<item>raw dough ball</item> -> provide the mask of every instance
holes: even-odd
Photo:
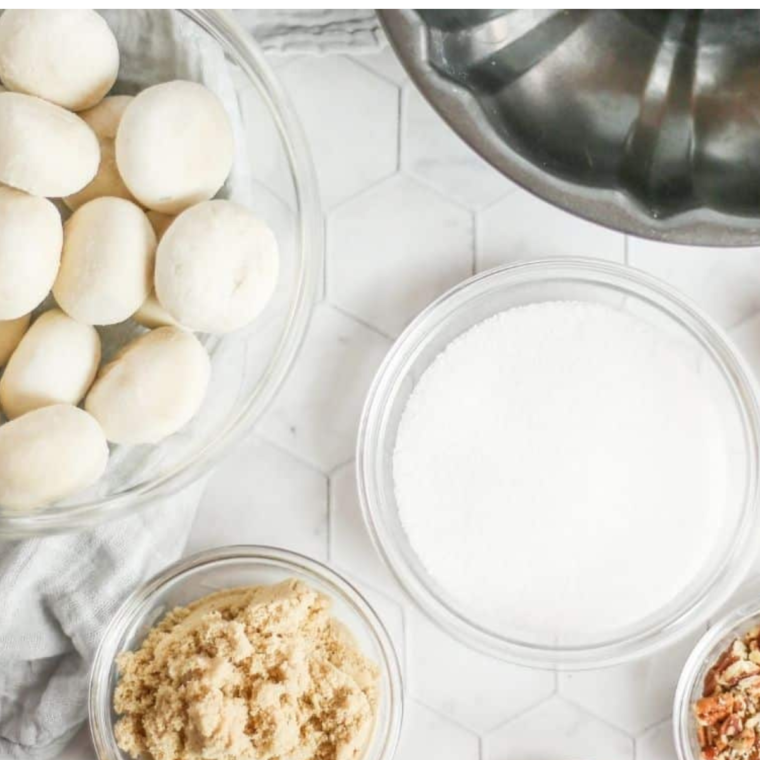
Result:
[[[148,88],[137,95],[124,114],[116,139],[116,154],[118,166],[125,183],[140,202],[148,208],[170,214],[178,213],[196,203],[212,198],[223,184],[231,169],[233,157],[233,140],[231,124],[222,104],[212,92],[197,83],[177,80]]]
[[[21,341],[0,379],[0,406],[8,418],[12,419],[38,408],[62,403],[76,405],[82,400],[95,379],[101,358],[101,347],[99,335],[94,328],[75,321],[58,309],[53,309],[41,315],[35,322]]]
[[[105,197],[92,200],[77,210],[65,225],[63,253],[60,270],[53,289],[54,296],[62,309],[75,319],[86,324],[99,325],[114,324],[128,319],[141,305],[150,293],[156,244],[155,234],[145,214],[135,204],[120,198]]]
[[[5,366],[26,332],[30,322],[30,315],[28,314],[16,319],[10,320],[0,321],[0,368]]]
[[[44,506],[82,491],[97,481],[105,470],[108,459],[108,446],[100,426],[89,414],[73,406],[55,405],[36,410],[0,427],[0,505],[9,509],[26,510]]]
[[[134,197],[124,183],[118,171],[115,156],[115,136],[124,111],[133,98],[129,96],[112,96],[106,98],[93,108],[83,112],[79,115],[95,133],[99,141],[100,151],[100,163],[96,176],[89,184],[76,194],[64,198],[64,202],[71,210],[75,210],[88,201],[98,197],[109,196],[135,201]]]
[[[0,17],[0,78],[8,89],[37,96],[70,110],[77,111],[95,106],[112,87],[117,77],[119,65],[119,53],[116,39],[104,19],[94,10],[6,10]]]
[[[15,319],[29,313],[41,303],[48,294],[55,280],[60,261],[63,236],[60,214],[52,202],[44,198],[34,197],[12,188],[0,186],[0,320]]]
[[[98,169],[100,158],[98,139],[94,133],[80,117],[57,106],[35,97],[11,92],[0,93],[0,182],[42,197],[63,197],[79,191],[92,180]]]
[[[224,333],[246,326],[262,311],[275,289],[279,264],[276,239],[268,226],[240,205],[222,199],[199,204],[180,215],[166,232],[159,245],[156,260],[155,283],[157,298],[174,319],[187,328],[210,333]]]
[[[182,329],[167,326],[156,329],[137,338],[125,346],[110,363],[104,366],[86,399],[85,408],[99,421],[109,441],[124,444],[156,443],[179,430],[195,415],[203,400],[210,377],[210,361],[206,351],[194,335]]]

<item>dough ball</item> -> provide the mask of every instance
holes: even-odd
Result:
[[[106,98],[93,108],[82,112],[80,116],[96,134],[100,148],[100,164],[96,175],[92,181],[80,191],[63,199],[65,203],[71,210],[75,210],[88,201],[98,197],[109,196],[123,198],[131,201],[135,200],[123,181],[118,171],[115,156],[115,137],[123,112],[132,100],[132,96],[112,96]]]
[[[220,101],[211,91],[197,83],[177,80],[153,86],[139,93],[127,109],[118,130],[116,141],[116,158],[121,175],[134,196],[146,207],[168,214],[175,214],[199,202],[213,197],[223,184],[231,169],[233,157],[233,139],[230,121]]]
[[[28,510],[48,505],[82,491],[96,482],[105,471],[109,453],[107,443],[100,426],[89,414],[73,406],[55,405],[36,410],[0,427],[0,506],[15,510]]]
[[[23,337],[27,330],[30,322],[30,315],[28,314],[16,319],[0,321],[0,368],[5,366]]]
[[[57,106],[35,97],[11,92],[0,93],[0,182],[39,196],[56,198],[70,195],[79,191],[95,177],[100,159],[99,145],[96,135],[80,117]]]
[[[77,405],[84,397],[95,379],[101,358],[101,345],[99,336],[95,328],[75,321],[58,309],[53,309],[43,314],[37,319],[21,341],[9,362],[0,380],[0,406],[8,418],[13,419],[41,407],[59,404]]]
[[[198,204],[180,215],[163,236],[157,251],[155,278],[156,294],[161,304],[177,322],[190,329],[212,333],[224,333],[246,326],[262,311],[275,289],[279,265],[276,239],[268,226],[240,205],[223,199]]]
[[[0,320],[12,320],[27,314],[39,305],[48,294],[55,280],[60,263],[63,233],[60,215],[54,204],[45,198],[35,197],[14,189],[0,186]]]
[[[119,65],[119,53],[116,39],[104,19],[94,10],[6,10],[0,17],[0,78],[8,89],[36,96],[73,111],[79,111],[96,105],[112,87],[117,77]]]
[[[59,273],[53,289],[54,296],[63,310],[76,320],[86,324],[97,325],[114,324],[128,319],[144,302],[151,290],[156,243],[155,234],[146,216],[138,206],[124,199],[105,197],[92,200],[77,210],[65,225],[63,252]]]
[[[210,360],[205,350],[196,337],[187,331],[174,327],[161,327],[137,338],[125,346],[110,363],[104,366],[86,399],[85,407],[100,423],[109,441],[122,444],[156,443],[179,430],[196,414],[203,400],[210,377]]]

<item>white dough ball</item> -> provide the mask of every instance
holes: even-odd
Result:
[[[137,338],[125,346],[112,361],[103,367],[85,402],[85,407],[100,423],[108,440],[114,443],[127,444],[156,443],[181,429],[197,412],[205,395],[210,376],[210,361],[207,353],[196,337],[187,331],[173,327],[161,327]]]
[[[109,454],[107,442],[99,425],[89,414],[73,406],[55,405],[36,410],[0,427],[0,506],[15,510],[29,510],[48,505],[82,491],[97,481],[105,470]]]
[[[92,200],[77,210],[65,224],[63,252],[59,273],[53,289],[54,296],[63,310],[76,320],[90,325],[108,325],[126,320],[140,307],[150,293],[156,245],[155,234],[146,216],[138,206],[124,199],[104,197]]]
[[[0,320],[12,320],[27,314],[39,305],[48,294],[55,280],[60,263],[63,233],[60,215],[54,204],[47,199],[32,196],[12,188],[0,186]]]
[[[97,136],[100,148],[100,164],[96,175],[92,181],[77,193],[63,199],[68,208],[75,210],[85,203],[95,198],[106,196],[118,197],[133,201],[134,197],[124,183],[119,173],[115,157],[115,136],[123,113],[133,97],[120,95],[107,97],[96,106],[80,113],[80,117],[84,120]]]
[[[275,290],[278,274],[279,260],[276,239],[268,226],[242,206],[226,200],[216,200],[199,204],[182,213],[167,230],[158,247],[156,259],[155,284],[158,300],[175,320],[189,329],[212,333],[224,333],[246,326],[263,310]]]
[[[98,169],[100,158],[98,139],[94,133],[80,117],[48,102],[32,96],[10,92],[0,93],[0,182],[36,195],[46,197],[63,197],[78,192],[94,178]]]
[[[116,39],[104,19],[93,10],[6,10],[0,17],[0,78],[8,89],[36,96],[73,111],[79,111],[96,105],[112,87],[117,77],[119,65],[119,53]]]
[[[18,345],[29,327],[31,315],[27,314],[16,319],[10,320],[0,320],[0,368],[6,365]]]
[[[233,138],[230,120],[218,98],[204,86],[193,82],[177,80],[153,86],[139,93],[127,108],[117,133],[116,144],[117,163],[124,182],[142,205],[167,214],[174,214],[214,196],[224,183],[231,169],[233,157]]]
[[[59,404],[77,405],[84,397],[95,379],[101,359],[101,345],[99,336],[95,328],[75,321],[58,309],[53,309],[44,313],[37,319],[21,341],[9,362],[0,380],[0,406],[8,418],[13,419],[41,407]]]

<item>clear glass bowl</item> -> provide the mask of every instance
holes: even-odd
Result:
[[[20,537],[86,527],[106,518],[118,516],[170,495],[202,476],[259,417],[286,377],[305,333],[322,267],[322,223],[314,172],[302,129],[286,96],[253,39],[225,12],[205,11],[123,10],[102,12],[120,40],[122,65],[114,92],[131,93],[151,84],[175,78],[200,80],[217,92],[227,107],[238,110],[235,165],[222,194],[248,206],[274,229],[280,248],[280,280],[271,302],[250,328],[219,338],[202,337],[212,357],[212,379],[202,408],[190,425],[157,446],[113,447],[107,473],[91,490],[51,507],[28,513],[0,509],[0,537]],[[105,355],[113,351],[140,328],[131,322],[101,330]]]
[[[669,286],[638,270],[604,261],[570,258],[532,262],[499,268],[474,277],[448,292],[422,312],[398,339],[379,370],[365,404],[357,447],[357,480],[364,517],[378,551],[421,610],[443,629],[476,649],[523,665],[562,669],[582,669],[617,663],[654,652],[693,629],[711,615],[741,579],[752,560],[759,521],[757,467],[760,414],[750,373],[719,328],[698,309]],[[400,520],[395,498],[392,459],[399,422],[412,390],[433,359],[456,337],[493,314],[516,306],[555,300],[576,300],[601,303],[632,313],[665,331],[693,354],[716,402],[726,428],[728,481],[722,525],[716,527],[716,547],[702,571],[670,605],[631,627],[558,644],[556,640],[525,637],[518,628],[493,630],[468,616],[427,573],[410,544]]]
[[[743,636],[749,629],[760,624],[760,602],[753,601],[730,612],[711,627],[699,641],[686,662],[682,671],[675,694],[673,712],[673,731],[674,741],[679,760],[700,760],[700,749],[697,738],[697,725],[692,710],[692,704],[702,696],[705,677],[718,658],[734,639]]]
[[[89,714],[92,739],[100,760],[127,760],[128,756],[120,751],[114,739],[113,730],[117,717],[112,708],[114,690],[118,679],[114,658],[121,652],[137,648],[150,629],[175,606],[182,606],[220,589],[275,583],[292,577],[303,581],[333,600],[333,614],[352,631],[362,651],[378,665],[381,671],[379,708],[373,737],[362,760],[391,760],[399,739],[403,713],[403,691],[400,667],[392,642],[382,622],[369,604],[353,586],[323,564],[295,553],[271,547],[231,546],[203,552],[175,563],[131,595],[118,610],[104,634],[94,660],[89,690]]]

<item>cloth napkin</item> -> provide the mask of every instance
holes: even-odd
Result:
[[[12,760],[43,760],[57,755],[86,719],[89,668],[103,630],[119,604],[135,587],[180,556],[184,548],[205,483],[201,481],[185,491],[126,518],[77,533],[0,544],[0,758]],[[169,13],[137,11],[121,13],[103,12],[114,31],[122,51],[120,91],[132,92],[156,82],[178,77],[204,82],[220,96],[232,119],[237,142],[244,143],[235,87],[220,51],[186,23]],[[266,48],[283,52],[373,49],[381,44],[382,36],[373,13],[365,11],[246,11],[239,20],[263,39]],[[238,198],[247,191],[246,159],[238,153],[234,171],[223,193]]]

